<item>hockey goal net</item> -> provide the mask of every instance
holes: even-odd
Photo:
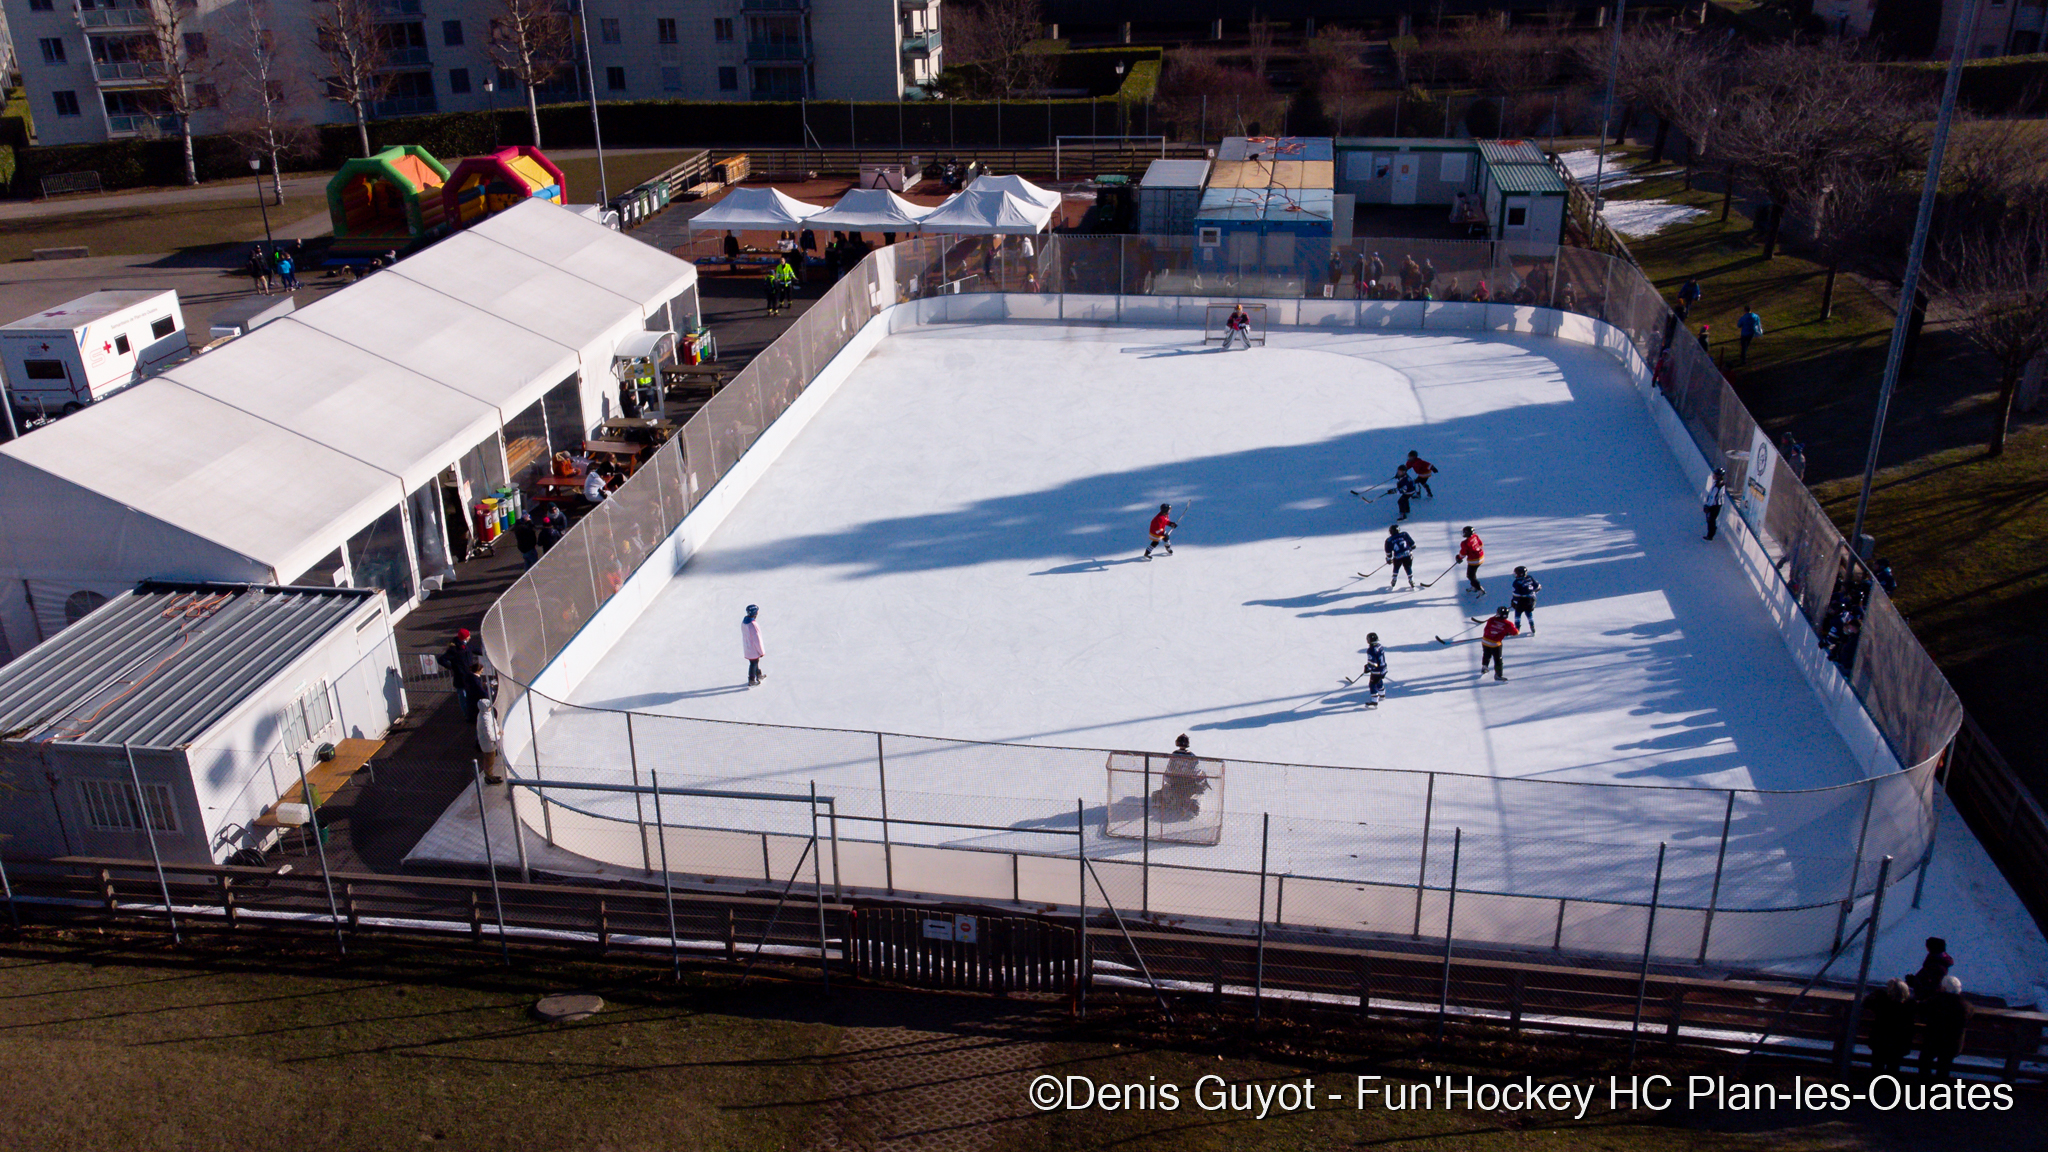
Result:
[[[1225,762],[1183,754],[1110,752],[1107,759],[1108,792],[1103,831],[1109,837],[1198,845],[1215,845],[1220,842],[1224,809]]]
[[[1233,311],[1241,308],[1248,316],[1248,339],[1251,344],[1262,345],[1266,343],[1267,325],[1267,310],[1264,304],[1251,303],[1239,304],[1210,304],[1206,306],[1204,344],[1223,343],[1228,335],[1228,320]]]

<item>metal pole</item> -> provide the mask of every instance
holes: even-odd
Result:
[[[266,260],[275,256],[275,243],[267,213],[267,202],[263,193],[261,178],[261,158],[252,156],[250,165],[257,193],[257,197],[266,233]]]
[[[324,834],[320,826],[314,804],[314,793],[309,784],[301,757],[293,756],[294,761],[298,768],[302,791],[302,800],[308,807],[315,847],[337,940],[338,950],[345,955],[346,951],[342,925],[324,851]],[[130,756],[131,772],[133,769],[132,750]]]
[[[1414,923],[1411,933],[1411,939],[1419,939],[1424,893],[1426,883],[1428,851],[1433,810],[1433,796],[1435,775],[1432,771],[1428,776],[1425,807],[1425,819],[1423,825],[1416,897]]]
[[[1921,899],[1928,870],[1931,866],[1931,862],[1939,827],[1939,811],[1938,804],[1930,804],[1933,823],[1930,829],[1928,843],[1920,862],[1911,906],[1916,909],[1921,908]]]
[[[160,884],[164,909],[171,928],[174,944],[182,943],[171,901],[167,880],[155,837],[153,825],[139,778],[131,746],[124,743],[123,746],[131,776],[131,782],[134,789],[137,815],[144,829]]]
[[[1254,994],[1255,1024],[1262,1018],[1262,1004],[1264,959],[1266,931],[1265,908],[1270,826],[1270,812],[1262,815],[1261,853],[1260,860],[1258,914]]]
[[[508,807],[513,833],[521,883],[531,883],[531,873],[523,833],[523,823],[517,812],[516,798],[519,793],[515,787],[508,784],[507,793]]]
[[[607,186],[594,73],[587,20],[587,4],[579,0],[576,5],[581,36],[593,131],[593,138],[598,169],[598,194],[596,202],[600,206],[608,203]]]
[[[1881,926],[1881,917],[1886,885],[1893,858],[1888,854],[1881,861],[1877,888],[1874,894],[1869,926],[1866,932],[1859,968],[1843,1038],[1837,1053],[1836,1069],[1838,1074],[1846,1074],[1852,1061],[1862,1006],[1866,996],[1868,978],[1872,963],[1876,937]]]
[[[1632,1022],[1629,1056],[1630,1067],[1634,1065],[1640,1033],[1640,1025],[1646,998],[1648,972],[1653,946],[1657,915],[1661,898],[1661,885],[1667,846],[1665,842],[1660,842],[1650,904],[1647,919],[1644,948],[1640,964],[1638,989]]]
[[[1613,119],[1621,42],[1626,0],[1616,0],[1616,19],[1610,54],[1609,76],[1606,92],[1593,193],[1592,216],[1590,231],[1594,234],[1588,238],[1597,240],[1598,225],[1605,202],[1602,188],[1604,181],[1604,168],[1608,131]]]
[[[1889,404],[1897,381],[1918,285],[1925,245],[1936,201],[1941,167],[1958,94],[1960,80],[1976,20],[1978,5],[1964,5],[1948,69],[1905,269],[1894,326],[1890,338],[1850,541],[1852,548],[1861,540]]]
[[[837,827],[836,797],[825,797],[824,801],[827,807],[827,824],[834,866],[834,901],[843,901],[840,854]]]
[[[653,791],[656,814],[656,831],[661,843],[662,877],[668,928],[672,947],[672,970],[675,978],[680,981],[680,949],[673,902],[672,883],[666,848],[665,823],[662,811],[658,772],[650,771],[650,781]]]
[[[1710,933],[1718,905],[1718,896],[1724,873],[1725,860],[1732,821],[1732,812],[1735,800],[1735,790],[1730,789],[1728,793],[1709,905],[1706,911],[1697,963],[1705,964],[1708,949]]]
[[[893,864],[889,828],[888,799],[883,735],[878,730],[876,734],[878,777],[880,784],[881,826],[882,841],[884,847],[885,887],[893,895]]]
[[[647,841],[642,795],[638,790],[640,783],[637,762],[637,750],[634,740],[632,717],[632,712],[628,710],[625,714],[632,779],[635,789],[634,798],[636,810],[636,825],[639,835],[644,870],[652,871],[652,863]]]
[[[821,978],[823,986],[829,990],[829,963],[827,953],[827,933],[822,878],[822,853],[819,846],[817,807],[818,800],[815,779],[810,784],[812,833],[810,846],[812,854],[820,951]]]
[[[1446,918],[1446,934],[1443,956],[1439,1009],[1435,1037],[1440,1042],[1443,1037],[1447,1018],[1449,989],[1451,974],[1455,918],[1455,903],[1460,865],[1462,828],[1454,828],[1454,843]]]
[[[480,828],[486,854],[488,871],[501,944],[501,957],[506,965],[510,964],[502,900],[494,855],[488,831],[488,820],[485,808],[485,795],[480,765],[473,759],[473,784],[479,806]]]
[[[1088,872],[1088,863],[1085,850],[1085,822],[1083,800],[1076,798],[1078,880],[1079,884],[1077,959],[1076,968],[1076,1012],[1078,1017],[1085,1018],[1088,965],[1088,942],[1086,888]]]
[[[1849,886],[1840,910],[1835,938],[1835,947],[1841,947],[1843,930],[1856,894],[1857,882],[1860,876],[1861,860],[1865,850],[1869,822],[1874,804],[1874,787],[1866,786],[1866,804],[1849,878]]]
[[[1143,791],[1141,837],[1141,915],[1149,915],[1149,848],[1151,817],[1150,756],[1146,753],[1143,760]]]

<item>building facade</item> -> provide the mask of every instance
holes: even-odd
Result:
[[[1937,39],[1925,47],[1927,59],[1946,60],[1951,54],[1963,14],[1974,4],[1978,12],[1967,56],[1974,59],[2042,52],[2044,31],[2048,31],[2048,0],[1941,0]],[[1870,35],[1879,0],[1816,0],[1812,12],[1838,35],[1859,39]]]
[[[40,144],[70,144],[177,132],[164,95],[166,69],[152,33],[151,2],[176,15],[179,55],[174,67],[203,108],[194,118],[195,132],[224,131],[264,86],[286,100],[293,118],[314,124],[350,121],[350,106],[328,99],[321,78],[336,72],[317,42],[316,19],[332,5],[326,0],[0,0],[12,29]],[[582,18],[589,36],[589,75],[580,61],[537,88],[543,102],[582,99],[592,86],[600,100],[893,100],[919,96],[942,69],[941,0],[590,0]],[[373,110],[375,118],[513,107],[526,102],[516,78],[498,67],[491,54],[492,29],[507,0],[374,0],[385,89]],[[268,42],[277,63],[267,80],[250,75],[251,45]]]

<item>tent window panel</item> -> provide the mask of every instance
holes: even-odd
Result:
[[[298,577],[287,582],[289,586],[304,587],[330,587],[339,586],[344,566],[342,550],[337,549]]]
[[[545,468],[553,452],[543,401],[537,400],[505,425],[504,431],[507,462],[515,485],[524,486]]]
[[[583,414],[580,380],[572,375],[547,392],[541,402],[544,407],[548,431],[550,455],[556,451],[580,449],[588,430]]]
[[[86,779],[79,781],[80,796],[88,824],[96,830],[144,832],[143,809],[146,803],[148,811],[148,826],[156,832],[177,833],[179,829],[168,784],[144,783],[139,800],[133,782],[126,780]]]
[[[355,586],[381,588],[386,592],[388,605],[394,610],[400,608],[412,598],[414,588],[412,570],[407,551],[402,512],[395,506],[349,540],[347,550]]]
[[[435,477],[409,496],[414,533],[416,568],[423,575],[452,575],[453,571],[448,545],[448,534],[444,523],[439,481]]]

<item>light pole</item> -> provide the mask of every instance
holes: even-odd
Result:
[[[499,130],[495,107],[495,98],[496,84],[494,67],[492,75],[487,77],[482,83],[489,103],[489,119],[491,126],[492,142],[492,152],[497,151],[499,142]]]
[[[261,173],[262,163],[260,155],[251,155],[248,161],[255,184],[257,199],[262,215],[266,237],[266,259],[273,258],[275,251],[275,245],[267,215],[267,203],[264,197],[261,181]]]
[[[602,147],[601,132],[587,17],[587,0],[577,0],[577,10],[582,42],[586,79],[588,89],[598,172],[598,195],[595,203],[601,207],[608,202],[607,184]]]

